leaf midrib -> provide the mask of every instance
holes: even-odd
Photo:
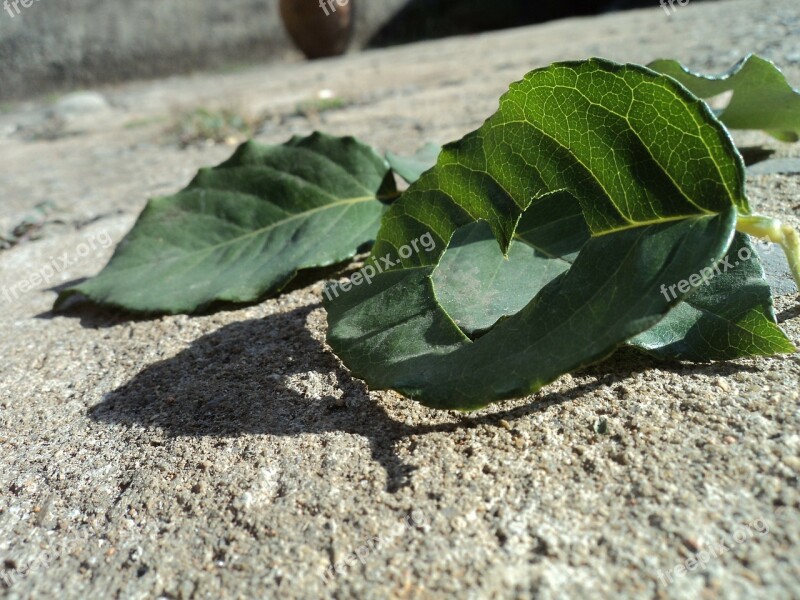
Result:
[[[220,248],[238,243],[250,238],[263,234],[271,230],[295,220],[307,217],[314,213],[335,208],[371,201],[377,201],[376,196],[365,196],[342,200],[319,207],[300,213],[295,213],[287,218],[274,222],[269,225],[223,242],[194,251],[184,253],[179,256],[170,257],[163,260],[162,263],[168,263],[186,259],[194,256],[212,252]],[[134,268],[141,268],[145,266],[150,266],[150,262],[139,265]]]

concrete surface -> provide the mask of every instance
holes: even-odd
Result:
[[[278,11],[278,0],[173,0],[158,2],[147,0],[102,1],[94,0],[72,0],[65,2],[30,0],[31,6],[19,5],[19,14],[12,8],[10,14],[0,6],[0,101],[23,98],[30,94],[41,95],[52,90],[71,89],[103,83],[189,72],[205,68],[231,69],[268,60],[299,60],[300,56],[285,33]],[[391,18],[406,0],[370,0],[360,3],[354,37],[354,46],[362,45]]]
[[[597,55],[640,62],[671,55],[700,70],[723,70],[750,50],[774,59],[800,85],[800,5],[790,0],[731,0],[680,7],[670,19],[659,8],[366,53],[340,59],[97,89],[106,104],[91,97],[61,105],[15,104],[0,116],[0,233],[15,227],[42,201],[54,205],[36,238],[0,252],[0,595],[6,598],[756,598],[787,599],[800,597],[800,404],[798,355],[709,365],[659,364],[630,352],[555,382],[536,395],[466,416],[427,410],[392,393],[374,393],[350,378],[324,344],[325,314],[320,305],[321,282],[246,308],[204,316],[130,320],[105,310],[84,308],[63,316],[49,313],[57,285],[98,272],[150,196],[176,191],[201,167],[228,157],[233,146],[194,144],[182,151],[168,130],[176,110],[225,105],[259,117],[259,138],[274,143],[316,129],[358,136],[382,149],[409,153],[428,140],[443,142],[464,135],[494,111],[501,92],[530,69],[558,60]],[[753,207],[800,226],[800,178],[762,174],[748,179]],[[779,320],[795,343],[800,343],[798,294],[777,298]],[[326,89],[338,94],[345,106],[335,112],[297,111],[297,105]],[[743,144],[767,144],[784,157],[800,156],[800,146],[782,146],[754,132],[736,137]]]

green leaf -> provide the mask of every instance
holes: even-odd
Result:
[[[405,157],[387,151],[386,158],[392,169],[406,181],[410,184],[418,180],[423,173],[433,167],[441,150],[441,146],[429,142],[421,148],[411,157]]]
[[[476,409],[497,400],[528,395],[563,374],[605,358],[627,340],[657,324],[672,306],[658,292],[661,281],[684,277],[702,264],[697,258],[723,253],[736,218],[733,210],[724,215],[700,217],[630,229],[590,239],[570,270],[552,281],[518,313],[502,321],[474,341],[465,336],[438,303],[431,281],[432,267],[419,267],[387,272],[375,278],[370,286],[358,287],[327,304],[330,328],[328,341],[349,368],[373,388],[392,388],[431,407],[468,410]]]
[[[630,344],[640,348],[657,357],[702,362],[733,359],[748,356],[766,356],[797,351],[794,346],[777,324],[770,288],[766,281],[758,256],[746,234],[737,233],[726,257],[716,265],[707,265],[706,269],[694,275],[694,281],[685,280],[690,284],[696,284],[697,288],[653,328],[631,340]],[[677,288],[661,290],[665,297],[670,297]],[[667,288],[678,283],[673,281]]]
[[[498,321],[520,311],[535,294],[557,276],[569,269],[577,254],[590,237],[577,202],[563,192],[535,203],[524,213],[506,260],[497,251],[496,243],[483,222],[469,225],[457,231],[447,251],[433,274],[434,290],[441,305],[463,332],[473,339]],[[696,361],[725,360],[747,356],[769,355],[794,351],[794,347],[776,323],[772,295],[757,254],[746,235],[737,234],[727,256],[716,265],[709,265],[686,280],[684,286],[696,288],[657,325],[628,342],[659,358]],[[679,281],[662,283],[661,293],[669,300],[677,298]],[[561,204],[571,206],[566,212],[570,219],[553,219]]]
[[[202,169],[186,189],[173,196],[151,200],[128,235],[120,243],[112,259],[98,276],[61,293],[55,304],[57,308],[72,294],[80,293],[97,302],[143,313],[192,313],[215,301],[250,302],[280,290],[302,269],[332,265],[352,257],[360,246],[374,238],[386,207],[378,199],[396,193],[387,162],[367,146],[350,137],[337,138],[317,133],[305,138],[295,138],[282,145],[266,146],[251,142],[242,145],[228,161],[213,169]]]
[[[478,130],[444,148],[434,168],[423,175],[387,212],[373,251],[374,265],[379,257],[395,256],[395,265],[368,283],[327,301],[330,345],[353,372],[375,388],[392,388],[435,408],[476,409],[494,401],[529,394],[566,372],[606,357],[621,344],[656,325],[686,294],[667,300],[659,291],[661,284],[685,279],[723,257],[732,239],[738,212],[750,213],[744,193],[744,166],[726,131],[704,103],[668,78],[636,65],[622,65],[595,59],[588,61],[556,64],[530,73],[501,99],[499,111]],[[581,234],[575,214],[576,201],[591,237],[580,249],[570,269],[550,280],[521,310],[484,329],[503,309],[490,308],[486,320],[474,320],[472,330],[462,330],[437,299],[435,271],[457,229],[483,220],[506,256],[523,214],[536,199],[533,209],[543,211],[549,223],[564,222],[563,231],[576,240]],[[402,252],[409,241],[427,234],[437,243],[436,252]],[[558,241],[557,231],[535,225],[531,235],[542,238],[541,254],[551,254],[546,242]],[[559,250],[566,258],[574,249],[567,244]],[[468,309],[457,318],[470,318]]]
[[[464,333],[473,339],[501,319],[519,312],[545,285],[570,268],[578,253],[590,237],[579,203],[568,193],[560,192],[536,201],[523,215],[506,258],[498,250],[497,243],[486,223],[481,221],[463,227],[456,232],[432,276],[435,294],[441,305]]]
[[[748,55],[730,70],[719,76],[706,76],[689,71],[677,61],[664,59],[651,62],[648,67],[658,72],[671,76],[700,98],[710,98],[732,90],[733,95],[728,105],[717,116],[730,129],[761,129],[783,142],[795,142],[800,140],[800,92],[792,88],[779,68],[770,61],[754,55]]]

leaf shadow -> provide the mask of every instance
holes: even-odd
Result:
[[[623,349],[605,362],[582,370],[577,374],[591,377],[564,392],[541,392],[524,405],[463,415],[456,412],[450,421],[418,425],[404,423],[391,416],[383,404],[373,400],[362,382],[351,377],[322,342],[313,337],[306,321],[319,303],[262,318],[232,323],[199,338],[175,356],[148,366],[89,410],[89,417],[96,422],[125,427],[133,425],[160,428],[166,436],[230,438],[248,434],[294,437],[304,434],[343,432],[364,437],[368,441],[372,457],[386,472],[386,491],[393,493],[410,484],[415,467],[404,462],[397,452],[397,444],[405,438],[436,433],[452,433],[464,428],[498,425],[500,420],[518,420],[562,403],[575,400],[609,384],[604,375],[630,372],[632,368],[657,368],[669,370],[669,366],[629,349]],[[317,397],[300,383],[309,377],[328,378],[346,399],[346,407],[339,406],[333,396]],[[718,363],[713,365],[674,365],[683,372],[708,372],[730,374],[748,368],[733,364]]]
[[[590,374],[600,378],[610,371],[640,371],[655,370],[682,375],[697,375],[730,377],[738,373],[758,373],[761,369],[748,364],[742,364],[732,361],[718,361],[703,363],[686,362],[673,359],[663,359],[657,358],[635,347],[623,346],[610,358],[602,362],[587,368],[581,373]]]
[[[251,434],[293,437],[305,433],[345,432],[362,436],[368,440],[373,457],[387,472],[387,489],[394,492],[407,484],[413,468],[402,461],[394,450],[396,442],[417,430],[391,418],[383,407],[371,400],[364,384],[351,378],[340,366],[336,358],[311,336],[305,320],[318,305],[312,305],[268,317],[233,323],[201,337],[175,356],[146,367],[125,384],[105,396],[101,402],[89,410],[89,417],[97,422],[127,426],[135,424],[160,428],[167,436],[228,438]],[[332,396],[316,397],[298,388],[296,375],[301,379],[310,373],[316,373],[323,377],[333,376],[347,401],[347,407],[339,407]]]
[[[113,327],[124,323],[157,320],[158,316],[138,315],[125,312],[115,308],[97,304],[80,295],[72,297],[57,311],[51,309],[35,315],[34,319],[51,320],[57,317],[78,318],[82,327],[89,329],[100,329]],[[87,281],[87,277],[82,277],[47,288],[47,291],[58,293]]]
[[[783,323],[787,321],[795,319],[800,317],[800,304],[796,304],[790,308],[786,309],[777,314],[777,319],[778,323]]]
[[[761,146],[743,146],[738,148],[746,166],[751,166],[769,159],[777,151],[774,149]]]

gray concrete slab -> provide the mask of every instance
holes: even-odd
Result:
[[[671,55],[700,70],[723,70],[751,50],[772,58],[800,85],[800,5],[790,0],[732,0],[679,7],[671,18],[659,8],[396,48],[308,64],[281,64],[221,75],[203,75],[97,89],[108,104],[85,100],[86,113],[59,114],[53,105],[13,105],[0,116],[0,232],[15,226],[42,201],[53,205],[39,238],[0,252],[0,591],[5,598],[609,598],[796,598],[800,592],[800,433],[800,361],[798,355],[709,365],[662,365],[627,352],[601,365],[562,378],[534,396],[464,416],[425,409],[395,394],[371,392],[351,378],[325,346],[320,282],[247,308],[203,316],[129,320],[100,309],[52,316],[53,287],[98,272],[149,196],[176,191],[200,168],[228,157],[231,144],[179,146],[169,128],[177,113],[199,107],[228,107],[264,118],[257,137],[272,143],[315,129],[358,136],[384,150],[411,152],[427,140],[444,142],[467,133],[493,112],[503,90],[529,70],[556,60],[598,56],[640,62]],[[800,178],[777,174],[748,178],[753,206],[799,226]],[[777,298],[779,318],[793,341],[800,343],[797,293]],[[337,111],[302,113],[296,106],[328,89],[344,100]],[[800,150],[754,133],[736,136],[742,143],[770,145],[785,157],[800,157]],[[70,263],[49,277],[45,268],[65,255]]]

